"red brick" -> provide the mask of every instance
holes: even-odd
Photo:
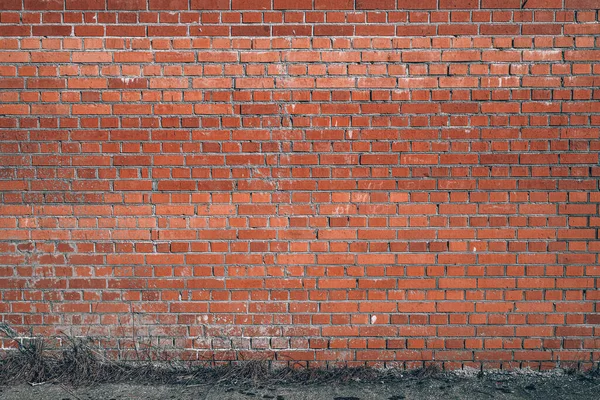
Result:
[[[25,10],[63,10],[65,4],[64,0],[24,0],[23,2]],[[6,7],[0,7],[1,9],[6,10]],[[18,9],[21,8],[19,3]],[[0,5],[4,5],[1,2]]]
[[[65,9],[70,10],[104,10],[106,7],[106,0],[65,0]]]
[[[188,10],[188,0],[149,0],[148,7],[149,10]]]
[[[397,0],[397,8],[400,10],[433,10],[437,9],[437,0],[424,0],[416,2],[411,0]]]
[[[313,5],[313,0],[299,0],[292,2],[287,1],[289,0],[273,0],[273,9],[292,10],[311,10]]]
[[[598,9],[598,5],[596,1],[594,0],[565,0],[565,7],[568,9],[574,9],[583,10],[587,9],[590,10],[594,10]]]
[[[22,0],[0,0],[0,9],[3,10],[21,10],[22,6]]]
[[[270,36],[270,26],[266,25],[255,25],[251,26],[231,26],[231,36],[251,36],[253,37],[258,36]]]
[[[435,360],[443,367],[552,368],[558,360],[592,360],[596,337],[597,261],[600,109],[596,93],[599,53],[594,46],[596,12],[589,0],[559,0],[421,0],[305,0],[293,3],[276,0],[80,0],[1,1],[0,55],[0,235],[0,281],[0,318],[22,331],[52,332],[55,326],[94,324],[97,336],[123,340],[120,325],[131,313],[175,346],[174,357],[190,354],[189,348],[198,348],[223,361],[264,356],[288,366],[287,356],[312,362],[302,366],[382,366],[387,360],[412,369]],[[226,337],[246,349],[228,350],[205,335]]]
[[[191,0],[191,9],[194,10],[198,9],[201,10],[228,10],[230,6],[229,1],[215,0]]]
[[[510,8],[517,9],[521,8],[520,0],[481,0],[481,9],[489,8],[493,9],[500,8]]]
[[[386,9],[390,10],[396,8],[396,0],[355,0],[355,8],[358,10],[364,9],[371,10],[386,10]]]
[[[107,0],[107,10],[146,10],[147,6],[147,0]]]
[[[350,10],[354,8],[354,0],[314,0],[314,8],[317,10]]]
[[[479,9],[479,0],[440,0],[440,9]]]
[[[266,10],[271,9],[271,0],[231,0],[231,10]]]

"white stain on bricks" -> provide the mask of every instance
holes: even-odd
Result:
[[[377,320],[377,318],[374,314],[371,318],[371,324],[375,324]]]
[[[334,210],[334,214],[340,215],[341,214],[345,214],[347,209],[345,206],[336,206],[336,209]]]

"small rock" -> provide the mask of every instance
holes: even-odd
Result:
[[[531,384],[530,384],[526,386],[525,385],[525,389],[535,391],[536,389],[535,385]]]

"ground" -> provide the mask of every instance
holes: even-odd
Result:
[[[231,400],[269,399],[280,400],[360,400],[383,399],[391,400],[412,399],[506,399],[542,399],[546,400],[563,399],[567,400],[600,399],[600,377],[590,374],[571,374],[560,371],[537,373],[529,371],[498,372],[456,371],[458,372],[437,373],[431,376],[422,377],[407,375],[383,382],[363,382],[356,380],[344,383],[336,382],[321,384],[238,385],[227,382],[216,385],[201,384],[189,385],[182,384],[172,385],[106,384],[78,387],[51,383],[32,385],[25,384],[5,386],[0,386],[0,400],[89,400],[93,399],[108,400],[142,399],[147,400],[187,399],[202,400],[208,399]]]

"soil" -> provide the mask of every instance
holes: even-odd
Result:
[[[492,372],[462,371],[440,373],[422,378],[408,375],[389,381],[375,383],[356,380],[348,383],[308,384],[303,385],[291,384],[241,386],[225,383],[218,384],[182,385],[102,384],[92,386],[78,387],[49,383],[32,386],[26,384],[6,386],[0,385],[0,399],[11,400],[89,400],[93,399],[108,400],[142,399],[147,400],[188,399],[201,400],[210,399],[229,400],[271,399],[278,400],[360,400],[383,399],[391,400],[420,399],[542,399],[546,400],[561,399],[569,400],[600,399],[600,376],[588,374],[569,374],[562,371],[539,373],[530,371]]]

